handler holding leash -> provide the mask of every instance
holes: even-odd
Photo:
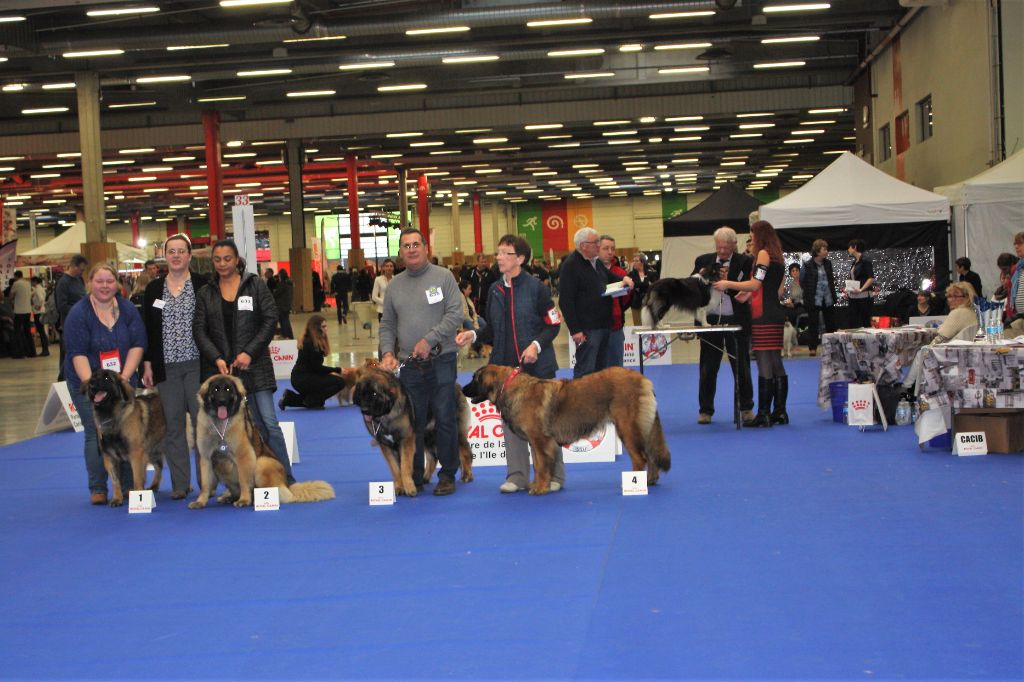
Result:
[[[472,330],[463,331],[456,336],[456,344],[461,347],[478,340],[492,344],[491,364],[520,367],[521,371],[541,379],[554,379],[558,366],[552,344],[561,326],[560,316],[552,301],[550,290],[544,283],[523,270],[523,265],[530,260],[531,247],[521,236],[509,234],[499,239],[496,257],[501,279],[490,287],[487,298],[486,323],[478,333]],[[530,477],[530,461],[527,441],[513,432],[503,419],[507,467],[507,479],[498,489],[503,493],[514,493],[527,489]],[[555,492],[563,487],[565,476],[562,454],[559,449],[548,490]]]
[[[429,252],[423,235],[419,230],[410,228],[402,231],[399,244],[407,269],[392,279],[385,292],[379,334],[379,353],[382,370],[393,371],[399,366],[396,354],[415,359],[401,370],[399,379],[410,395],[415,415],[416,445],[413,467],[413,480],[419,490],[424,479],[424,436],[430,413],[435,416],[437,456],[441,466],[434,495],[441,496],[455,493],[455,478],[459,465],[457,424],[454,387],[457,370],[457,349],[453,340],[462,323],[461,293],[451,272],[428,261]],[[432,358],[432,348],[440,343],[441,353]]]

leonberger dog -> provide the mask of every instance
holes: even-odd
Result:
[[[196,440],[200,458],[202,488],[198,498],[189,504],[189,509],[200,509],[206,506],[210,496],[219,482],[223,482],[227,490],[217,498],[221,504],[233,503],[236,508],[253,506],[253,491],[255,487],[265,488],[274,487],[278,488],[280,503],[321,501],[335,498],[335,493],[331,485],[324,481],[297,482],[288,487],[284,468],[261,436],[249,411],[246,401],[246,392],[240,379],[235,376],[218,374],[210,377],[202,384],[197,395],[201,408],[198,415]]]
[[[162,477],[163,457],[163,444],[166,431],[166,422],[159,396],[154,394],[136,396],[135,388],[118,373],[110,370],[99,370],[81,388],[92,404],[98,439],[98,445],[106,471],[112,483],[113,494],[108,505],[114,508],[123,504],[124,498],[120,475],[121,463],[130,462],[133,476],[133,490],[144,490],[147,464],[153,464],[155,471],[149,490],[157,491]]]
[[[648,485],[656,485],[661,471],[670,469],[670,453],[666,445],[651,381],[639,373],[619,367],[610,368],[573,380],[546,380],[536,378],[511,367],[487,364],[475,372],[472,380],[462,391],[475,404],[489,400],[496,406],[509,429],[530,443],[534,465],[534,478],[529,488],[530,495],[548,494],[553,464],[560,448],[592,434],[608,421],[613,423],[629,454],[633,471],[647,470]]]
[[[421,486],[429,482],[437,466],[434,417],[430,416],[424,438],[424,481],[413,482],[413,460],[415,453],[415,420],[412,403],[404,387],[394,373],[378,368],[374,362],[367,362],[364,367],[359,368],[352,401],[360,408],[367,429],[379,447],[391,472],[397,495],[417,496],[417,483]],[[460,481],[465,483],[473,481],[472,464],[472,453],[468,444],[469,408],[463,397],[460,386],[455,384],[455,397],[459,456],[461,472]]]

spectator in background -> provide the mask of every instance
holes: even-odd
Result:
[[[72,307],[86,295],[83,274],[88,266],[88,260],[82,255],[76,254],[71,257],[68,269],[63,274],[57,284],[55,291],[55,300],[59,317],[58,328],[60,335],[60,368],[57,381],[65,381],[64,369],[66,348],[63,331],[64,323]]]
[[[925,290],[921,290],[916,293],[915,312],[915,316],[936,316],[942,314],[942,305],[934,296],[931,292]]]
[[[335,273],[332,277],[330,285],[330,289],[336,300],[337,316],[339,324],[347,323],[347,318],[349,310],[349,293],[352,287],[352,283],[351,276],[345,270],[341,264],[339,264]]]
[[[962,257],[955,260],[955,267],[958,274],[960,282],[967,282],[971,284],[977,296],[984,297],[981,280],[979,275],[971,270],[971,260],[966,257]]]
[[[290,315],[294,300],[294,285],[286,270],[282,268],[279,272],[278,283],[272,293],[277,312],[280,335],[288,340],[294,338],[293,330],[290,321]],[[317,276],[314,271],[313,276]]]
[[[788,267],[788,273],[790,277],[790,296],[786,298],[782,301],[787,319],[795,326],[799,316],[805,312],[805,307],[803,303],[804,296],[802,288],[799,281],[800,277],[801,268],[799,263],[793,262]]]
[[[850,305],[853,318],[851,321],[854,326],[867,328],[871,326],[872,308],[872,291],[875,281],[872,261],[864,256],[866,249],[865,241],[859,239],[854,239],[849,242],[848,253],[854,258],[847,281],[855,281],[856,285],[846,290]]]
[[[610,329],[606,367],[622,367],[624,358],[624,328],[626,311],[629,309],[632,293],[612,299],[612,321]],[[621,279],[627,277],[626,271],[620,267],[615,253],[616,245],[614,238],[608,235],[601,235],[599,245],[599,258],[612,275]]]
[[[313,298],[313,306],[314,312],[320,312],[323,306],[325,297],[324,296],[323,282],[319,273],[315,269],[311,273],[311,278]],[[292,338],[291,334],[288,338]]]
[[[278,284],[278,280],[275,276],[273,268],[267,267],[264,272],[264,275],[266,286],[272,293]]]
[[[470,275],[469,279],[473,285],[472,298],[476,306],[479,315],[486,317],[486,304],[489,290],[491,285],[496,279],[488,265],[484,254],[477,254],[476,267]]]
[[[608,347],[611,334],[613,299],[604,295],[608,284],[621,281],[628,287],[632,287],[632,280],[614,275],[604,266],[599,257],[599,235],[593,228],[585,227],[578,230],[574,236],[575,251],[566,258],[562,266],[560,276],[560,308],[575,347],[574,379],[606,368],[609,357]]]
[[[1017,260],[1010,270],[1009,279],[1009,287],[1006,306],[1006,312],[1007,328],[1013,332],[1007,335],[1008,338],[1014,337],[1024,332],[1024,287],[1021,280],[1024,276],[1024,232],[1017,232],[1014,237],[1014,249]]]
[[[642,253],[638,253],[632,257],[632,270],[628,273],[634,284],[634,289],[630,299],[630,305],[633,325],[640,325],[643,300],[652,283],[657,280],[656,274],[648,270],[648,257]]]
[[[283,411],[288,407],[302,407],[312,410],[323,410],[326,400],[342,391],[346,385],[340,367],[325,366],[324,362],[331,352],[327,332],[328,326],[323,316],[315,314],[309,318],[302,339],[296,362],[291,373],[291,383],[295,391],[286,389],[278,403],[279,408]]]
[[[372,302],[376,305],[378,323],[382,317],[385,291],[393,278],[395,269],[393,260],[386,259],[381,266],[381,274],[375,279],[371,297]]]
[[[47,293],[40,277],[35,276],[31,278],[32,293],[31,296],[31,303],[36,333],[40,340],[41,348],[39,355],[44,356],[49,356],[49,341],[44,320],[46,309],[46,305]]]
[[[29,280],[25,279],[22,270],[17,270],[14,274],[14,280],[10,289],[10,295],[14,313],[14,327],[12,349],[13,349],[12,358],[36,357],[36,351],[32,333],[32,287]]]
[[[374,281],[373,267],[372,263],[365,263],[363,268],[358,271],[355,281],[355,292],[352,300],[361,302],[370,300],[370,296]]]
[[[147,283],[160,276],[160,269],[155,260],[150,259],[145,261],[144,266],[144,273],[148,278]]]
[[[994,294],[995,300],[1004,300],[1008,295],[1011,282],[1011,273],[1018,259],[1012,253],[1004,252],[999,255],[996,262],[999,272],[999,285]]]
[[[811,258],[802,265],[800,276],[800,286],[803,293],[803,302],[808,314],[809,332],[809,340],[808,347],[810,356],[815,356],[820,339],[820,326],[823,321],[826,333],[834,332],[837,328],[834,309],[836,292],[835,279],[832,264],[828,257],[828,242],[819,238],[812,243]]]

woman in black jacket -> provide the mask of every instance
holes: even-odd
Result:
[[[234,374],[240,378],[246,390],[251,413],[261,434],[285,469],[289,486],[294,481],[285,443],[274,408],[273,394],[277,387],[269,347],[278,319],[277,311],[271,292],[258,276],[244,271],[245,265],[233,240],[219,240],[213,245],[212,258],[215,273],[213,281],[202,289],[197,297],[193,332],[201,356],[201,381],[215,374]]]
[[[193,326],[197,294],[206,283],[205,277],[189,271],[192,249],[190,239],[182,233],[167,238],[164,246],[168,267],[167,275],[154,279],[146,286],[142,303],[142,317],[146,328],[148,343],[143,359],[142,383],[147,387],[158,387],[167,425],[164,449],[172,482],[172,499],[183,499],[191,489],[191,472],[186,431],[186,414],[191,416],[193,429],[198,415],[197,394],[200,384],[200,370],[199,351],[193,336]],[[200,471],[197,452],[196,457],[197,478]]]
[[[294,290],[293,283],[286,270],[282,268],[279,272],[279,278],[277,287],[271,292],[277,309],[280,333],[283,338],[290,339],[294,338],[293,331],[290,320],[290,314],[293,303],[294,295]]]
[[[340,368],[324,366],[325,358],[330,355],[329,341],[327,337],[327,322],[323,316],[314,313],[309,319],[303,336],[296,363],[291,374],[291,382],[295,391],[285,390],[278,404],[282,411],[289,407],[304,407],[308,409],[324,409],[325,401],[343,389],[345,384]]]

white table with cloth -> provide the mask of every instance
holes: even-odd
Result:
[[[953,413],[962,408],[982,408],[997,409],[1024,408],[1024,392],[1021,374],[1024,370],[1024,338],[993,343],[954,341],[922,349],[922,371],[917,383],[917,392],[919,415],[915,427],[919,443],[924,443],[950,429]]]
[[[869,328],[846,330],[823,334],[821,342],[818,399],[818,406],[824,409],[830,405],[829,383],[841,381],[854,381],[867,375],[876,385],[891,385],[902,381],[903,367],[910,365],[919,349],[929,344],[936,335],[936,330],[932,328],[907,326],[898,328],[880,329]]]

